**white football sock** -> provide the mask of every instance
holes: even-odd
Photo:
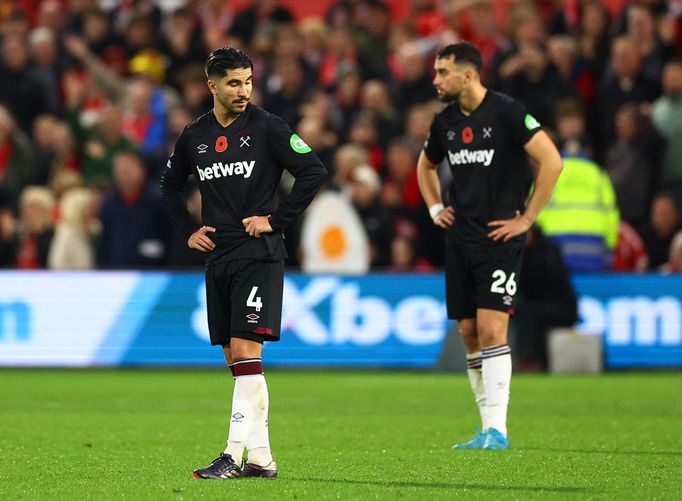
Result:
[[[482,365],[481,351],[466,355],[467,363],[467,372],[474,397],[480,413],[482,430],[487,429],[488,425],[485,388],[483,383],[481,363]]]
[[[231,367],[235,378],[231,416],[227,445],[223,453],[231,455],[237,464],[241,463],[247,440],[252,430],[257,409],[258,401],[261,397],[262,388],[265,384],[265,379],[262,373],[260,358],[235,362]]]
[[[269,395],[267,385],[264,378],[260,391],[259,397],[256,403],[256,411],[253,426],[246,443],[248,454],[247,462],[262,466],[266,466],[273,461],[270,447],[268,423]]]
[[[486,397],[486,407],[488,427],[496,429],[506,436],[508,431],[506,426],[512,368],[511,351],[508,345],[501,345],[482,349],[482,374]]]

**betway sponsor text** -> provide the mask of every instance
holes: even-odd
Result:
[[[449,162],[454,165],[482,164],[487,167],[491,164],[495,151],[494,149],[480,150],[474,150],[462,149],[455,153],[448,151]]]
[[[241,176],[245,178],[249,178],[255,165],[255,161],[239,161],[223,165],[223,162],[216,162],[211,166],[204,168],[196,167],[201,181],[236,175]]]

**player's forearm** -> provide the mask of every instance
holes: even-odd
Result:
[[[283,230],[293,223],[303,212],[313,199],[322,186],[327,176],[327,171],[321,163],[311,165],[305,168],[295,179],[291,192],[273,215],[270,224],[274,230]]]
[[[187,209],[183,192],[182,186],[184,186],[184,182],[181,183],[169,174],[170,169],[167,169],[162,176],[160,184],[163,204],[170,217],[172,224],[184,240],[187,240],[192,233],[196,230],[196,224],[192,219]]]
[[[542,210],[547,204],[551,198],[554,187],[563,168],[563,164],[559,156],[543,161],[539,166],[534,189],[525,209],[523,216],[533,222],[535,221]]]
[[[429,208],[437,204],[442,204],[442,199],[440,187],[440,182],[436,168],[436,166],[429,161],[422,152],[419,159],[417,169],[417,174],[420,191],[427,207]]]

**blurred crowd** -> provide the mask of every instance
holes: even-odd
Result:
[[[377,0],[329,0],[324,18],[306,16],[274,0],[253,0],[236,9],[229,0],[20,0],[0,2],[0,267],[22,269],[56,269],[201,267],[203,258],[175,236],[160,201],[158,182],[179,131],[188,123],[213,107],[202,64],[211,49],[228,44],[244,49],[253,59],[256,84],[252,101],[284,119],[318,154],[330,171],[326,189],[339,194],[360,220],[369,270],[428,271],[443,265],[443,234],[433,226],[418,190],[415,166],[434,114],[442,108],[431,83],[434,50],[445,44],[466,39],[482,50],[484,85],[519,99],[555,139],[566,165],[555,195],[537,225],[557,244],[570,271],[682,271],[682,1],[506,0],[410,0],[408,15],[396,19],[393,2]],[[300,267],[307,256],[300,250],[301,224],[288,230],[289,266]],[[186,189],[188,211],[200,222],[202,200],[191,182]],[[285,175],[280,189],[285,195],[292,182]],[[448,184],[448,169],[441,169],[443,186]]]

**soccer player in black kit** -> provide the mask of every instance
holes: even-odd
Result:
[[[194,470],[194,477],[203,479],[277,476],[277,467],[271,454],[268,430],[268,391],[261,364],[263,341],[279,341],[283,290],[283,261],[286,256],[282,231],[304,211],[326,179],[326,170],[316,155],[281,119],[249,103],[253,85],[252,62],[246,54],[234,48],[224,47],[214,50],[208,57],[205,67],[209,88],[214,98],[214,108],[185,127],[179,137],[160,181],[163,199],[175,226],[190,247],[206,253],[206,287],[208,319],[211,345],[222,345],[227,363],[235,380],[228,440],[224,452],[207,467]],[[202,196],[202,227],[197,229],[186,209],[182,194],[185,183],[190,173],[194,175]],[[285,168],[294,176],[295,182],[289,195],[275,208],[275,197],[282,173]],[[244,450],[249,456],[242,465]]]
[[[428,138],[418,161],[418,178],[421,192],[435,225],[446,229],[446,304],[449,318],[457,320],[467,354],[467,370],[482,422],[482,430],[467,442],[458,444],[453,448],[505,449],[509,447],[506,424],[512,366],[510,349],[507,343],[509,315],[513,307],[526,233],[550,197],[562,168],[560,154],[540,125],[525,109],[523,105],[508,96],[486,89],[480,81],[481,55],[473,45],[464,42],[445,46],[436,55],[434,85],[441,101],[449,104],[433,120]],[[436,168],[445,159],[453,174],[448,192],[450,206],[444,207]],[[537,165],[533,194],[527,198],[534,177],[528,157]]]

